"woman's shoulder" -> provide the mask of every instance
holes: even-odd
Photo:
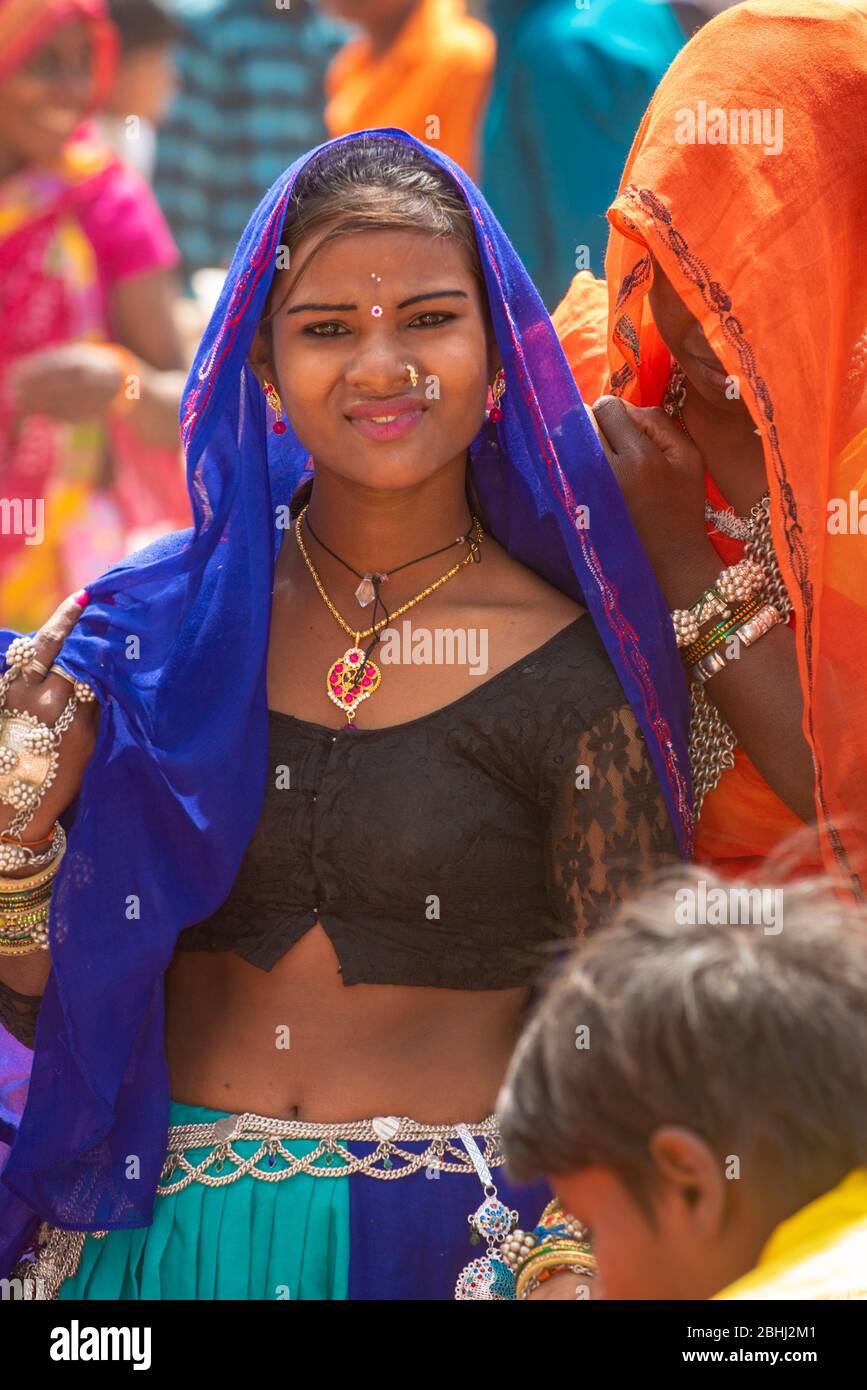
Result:
[[[567,725],[576,730],[589,725],[600,712],[624,705],[626,699],[616,671],[599,632],[589,613],[583,610],[527,658],[526,663],[544,673],[547,696],[540,700],[539,713],[553,728]]]
[[[540,614],[535,633],[522,622],[524,654],[505,666],[478,689],[482,699],[467,713],[486,722],[493,717],[499,726],[511,727],[521,743],[535,750],[534,755],[564,732],[571,739],[590,728],[604,711],[621,708],[627,701],[614,667],[590,614],[571,603],[554,621],[550,610]]]
[[[478,567],[477,580],[482,593],[466,594],[476,618],[483,613],[487,621],[489,653],[498,676],[487,683],[483,703],[489,714],[512,710],[520,727],[520,737],[531,741],[537,749],[563,725],[578,732],[601,710],[624,705],[626,698],[600,635],[586,607],[511,556],[492,539],[486,560],[489,565],[487,580],[482,575],[486,562]]]

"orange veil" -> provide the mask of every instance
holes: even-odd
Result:
[[[771,499],[773,543],[792,602],[804,712],[803,728],[816,764],[815,798],[825,866],[858,878],[867,839],[867,192],[867,2],[747,0],[707,24],[680,53],[658,87],[632,145],[617,197],[608,214],[612,226],[606,260],[607,287],[585,271],[576,276],[554,318],[579,388],[590,401],[607,390],[640,406],[661,403],[671,358],[654,326],[646,297],[652,278],[649,247],[730,375],[734,373],[761,436]],[[798,822],[739,750],[735,766],[707,798],[699,826],[698,855],[715,859],[767,854]],[[751,143],[733,143],[749,131]]]

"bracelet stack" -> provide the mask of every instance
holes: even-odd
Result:
[[[503,1261],[514,1271],[516,1283],[515,1299],[527,1299],[534,1290],[556,1273],[569,1272],[591,1278],[596,1275],[595,1261],[584,1231],[580,1224],[564,1212],[560,1203],[555,1199],[546,1206],[538,1224],[531,1233],[516,1229],[507,1236],[500,1247]]]
[[[0,955],[28,954],[41,949],[48,949],[48,923],[54,880],[66,849],[66,837],[62,827],[57,823],[51,840],[59,846],[47,867],[27,877],[18,879],[0,878]]]
[[[703,684],[725,667],[728,659],[720,648],[732,637],[749,646],[783,618],[780,612],[763,598],[764,575],[761,567],[752,558],[746,558],[722,571],[715,582],[687,609],[675,610],[671,615],[677,643],[692,680]]]
[[[11,806],[15,812],[0,837],[0,874],[26,867],[39,870],[53,860],[57,853],[56,832],[42,840],[25,841],[22,836],[54,782],[58,771],[61,740],[71,725],[80,704],[92,702],[96,697],[92,687],[74,677],[55,664],[50,670],[63,676],[72,688],[68,701],[53,726],[46,724],[27,711],[9,707],[6,697],[13,682],[34,671],[43,679],[50,672],[38,659],[36,645],[32,639],[23,637],[12,640],[4,657],[8,668],[0,677],[0,804]]]

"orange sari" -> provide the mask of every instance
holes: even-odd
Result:
[[[420,0],[385,53],[375,56],[367,39],[350,40],[334,59],[326,77],[326,124],[331,138],[368,128],[396,126],[449,155],[474,178],[478,177],[480,123],[493,72],[496,43],[491,29],[467,15],[465,0]]]
[[[582,271],[553,317],[577,382],[587,400],[609,391],[637,405],[660,405],[672,360],[652,321],[647,295],[652,279],[651,250],[727,371],[736,377],[761,438],[770,494],[774,547],[791,600],[803,705],[803,729],[816,766],[815,801],[824,865],[863,887],[867,810],[867,541],[867,192],[864,133],[867,128],[867,0],[844,5],[834,0],[747,0],[706,25],[677,57],[654,95],[633,143],[610,219],[605,284]],[[735,766],[706,798],[698,828],[697,857],[740,872],[773,850],[795,829],[802,826],[738,748]],[[742,112],[768,110],[766,129],[757,143],[734,143]],[[778,153],[765,152],[778,130],[783,140]],[[685,112],[695,113],[692,133]]]

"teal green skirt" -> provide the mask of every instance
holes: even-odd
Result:
[[[245,1177],[217,1189],[195,1182],[171,1196],[156,1196],[152,1226],[131,1230],[115,1230],[102,1237],[87,1236],[77,1273],[64,1281],[56,1297],[61,1300],[341,1300],[347,1298],[349,1257],[349,1184],[345,1178],[324,1179],[297,1172],[289,1179],[272,1183]],[[226,1112],[171,1102],[170,1125],[209,1123],[221,1118]],[[313,1140],[283,1140],[284,1147],[297,1158],[317,1148]],[[233,1147],[238,1156],[249,1157],[260,1147],[257,1140],[235,1141]],[[201,1162],[208,1147],[186,1151],[191,1164]],[[273,1172],[289,1165],[277,1154]],[[330,1166],[336,1171],[344,1162],[336,1156]]]

